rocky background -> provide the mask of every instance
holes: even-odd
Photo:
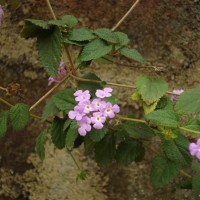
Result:
[[[150,159],[154,154],[147,148],[145,161],[122,168],[113,165],[105,169],[100,169],[91,158],[85,157],[82,148],[73,152],[77,160],[82,167],[89,169],[90,173],[89,178],[83,182],[75,182],[77,169],[72,160],[65,150],[56,150],[49,140],[46,145],[46,159],[41,163],[35,154],[35,139],[44,125],[34,120],[23,131],[16,133],[10,127],[7,136],[0,140],[0,200],[10,200],[14,199],[23,200],[27,199],[34,200],[66,200],[105,200],[148,200],[152,199],[159,200],[172,199],[177,200],[192,199],[190,190],[178,190],[172,195],[169,186],[155,192],[152,188],[149,181],[150,166]],[[118,65],[104,65],[95,64],[86,71],[95,72],[104,80],[118,83],[133,84],[135,79],[138,75],[144,74],[165,79],[170,83],[170,89],[200,87],[200,2],[196,0],[142,0],[139,4],[118,29],[127,33],[131,40],[131,46],[136,48],[145,56],[146,62],[143,66],[122,59],[121,61],[132,66]],[[12,82],[20,83],[22,91],[20,95],[7,98],[2,90],[0,96],[12,103],[25,102],[31,105],[48,90],[47,83],[48,76],[41,66],[36,49],[35,40],[26,40],[18,36],[23,25],[23,20],[27,18],[44,19],[50,19],[51,17],[44,1],[38,0],[22,0],[18,8],[14,10],[9,6],[5,8],[5,17],[0,32],[0,85],[5,87]],[[92,28],[105,27],[111,28],[124,14],[132,6],[133,0],[108,0],[104,1],[94,0],[51,0],[52,5],[58,17],[67,14],[73,15],[79,19],[80,25]],[[134,112],[138,116],[137,106],[130,99],[131,89],[115,88],[114,92],[120,96],[120,104],[123,108],[123,113]],[[44,104],[33,111],[40,116]],[[6,109],[5,105],[0,104],[0,110]],[[181,176],[178,178],[187,179]],[[154,147],[154,142],[150,145]],[[73,55],[74,51],[70,48]]]

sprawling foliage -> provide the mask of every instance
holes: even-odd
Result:
[[[200,134],[200,88],[189,89],[180,94],[171,94],[168,90],[168,83],[160,79],[155,80],[145,75],[137,78],[135,82],[136,87],[131,96],[132,100],[138,102],[142,107],[144,115],[141,119],[136,119],[129,116],[125,117],[119,115],[119,107],[120,103],[116,95],[111,94],[112,89],[106,86],[110,84],[102,80],[95,74],[90,73],[80,77],[76,76],[76,70],[80,69],[84,69],[90,66],[92,62],[97,62],[112,63],[114,59],[113,55],[117,54],[132,60],[141,64],[145,62],[143,56],[135,49],[128,47],[129,39],[127,34],[106,28],[100,28],[93,30],[86,27],[77,27],[78,21],[74,16],[66,15],[61,18],[48,21],[32,19],[25,20],[25,24],[20,36],[27,38],[36,38],[39,56],[42,65],[51,78],[56,84],[67,82],[69,78],[77,80],[71,87],[59,91],[52,95],[47,101],[42,113],[41,122],[47,122],[51,124],[51,128],[45,128],[39,135],[36,142],[36,152],[42,161],[45,157],[45,145],[46,137],[50,132],[52,143],[59,149],[67,148],[69,151],[82,145],[84,146],[86,155],[93,154],[95,159],[99,166],[104,166],[115,162],[122,166],[127,165],[133,162],[141,162],[144,158],[148,141],[154,141],[154,138],[160,141],[161,151],[158,151],[152,161],[151,175],[151,181],[154,188],[158,189],[171,182],[181,173],[187,174],[191,179],[192,188],[195,198],[200,200],[200,165],[198,160],[200,160],[200,140],[195,143],[190,143],[190,141],[185,133]],[[18,103],[7,110],[0,112],[0,138],[6,135],[8,121],[12,126],[16,131],[22,130],[27,124],[30,116],[35,117],[30,112],[34,106],[30,108],[26,105],[22,103]],[[80,51],[76,58],[76,68],[72,65],[65,70],[61,72],[60,64],[62,60],[62,55],[67,45],[77,46]],[[85,179],[88,170],[84,170],[78,172],[78,178]],[[193,177],[182,170],[193,169]],[[170,95],[174,95],[175,97],[172,102]]]

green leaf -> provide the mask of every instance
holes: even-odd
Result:
[[[49,20],[48,23],[50,26],[53,25],[61,27],[64,27],[65,25],[65,23],[61,20]]]
[[[157,125],[173,127],[178,127],[179,123],[179,115],[176,113],[172,111],[166,110],[157,110],[155,111],[150,113],[145,116],[146,119],[149,120]]]
[[[64,125],[63,130],[65,131],[68,127],[69,129],[70,123],[71,125],[72,120],[68,118],[65,122]]]
[[[97,129],[99,130],[92,128],[92,129],[88,134],[90,138],[91,139],[95,142],[99,142],[102,138],[103,139],[106,134],[107,134],[108,130],[106,126],[105,126],[101,129]]]
[[[57,27],[56,27],[52,30],[48,30],[41,32],[43,33],[38,36],[38,51],[40,60],[43,66],[50,76],[56,77],[58,73],[58,70],[62,54],[63,47],[62,42],[62,35],[60,29]]]
[[[78,66],[79,69],[84,69],[90,66],[91,62],[92,61],[85,61],[81,62]]]
[[[76,26],[78,22],[78,19],[75,17],[71,15],[66,15],[61,18],[61,19],[64,23],[72,28]]]
[[[52,98],[52,99],[56,106],[59,110],[64,111],[67,113],[71,110],[73,110],[73,109],[76,104],[76,102],[73,94],[74,92],[74,90],[72,89],[66,89],[62,90],[55,94]]]
[[[110,43],[115,43],[113,44],[119,43],[119,41],[117,35],[115,34],[114,33],[112,30],[105,28],[99,28],[98,30],[97,28],[94,32],[98,37]]]
[[[106,44],[103,40],[99,39],[96,39],[92,41],[86,45],[85,46],[82,51],[80,55],[80,60],[83,61],[87,61],[95,59],[102,57],[106,55],[110,52],[111,52],[112,48],[112,45],[110,45]]]
[[[176,103],[175,108],[176,111],[182,114],[200,114],[200,89],[198,88],[194,89],[191,89],[184,92],[179,96]]]
[[[93,35],[91,30],[85,27],[81,27],[81,28],[76,29],[71,32],[68,39],[74,41],[86,41],[91,40],[95,38],[95,35]]]
[[[17,104],[11,108],[9,113],[12,126],[16,131],[20,131],[21,130],[25,127],[29,120],[29,108],[26,104],[20,103]]]
[[[143,100],[148,104],[150,104],[161,98],[167,91],[168,89],[168,84],[163,80],[155,80],[148,78],[150,77],[145,76],[141,76],[136,79],[136,86],[137,90],[141,95]]]
[[[189,144],[189,142],[186,137],[181,134],[178,134],[178,137],[172,140],[168,140],[164,139],[162,141],[162,146],[165,153],[168,158],[178,164],[182,167],[184,168],[186,167],[190,167],[192,160],[192,158],[188,150]]]
[[[41,160],[43,161],[45,157],[45,149],[44,145],[46,140],[46,135],[48,130],[47,128],[43,130],[39,135],[36,140],[36,152],[40,159]]]
[[[80,169],[77,175],[76,180],[77,181],[82,180],[86,180],[89,174],[89,170],[85,169],[81,169],[81,171]]]
[[[113,95],[109,97],[105,97],[104,100],[107,102],[109,102],[113,104],[117,104],[119,101],[118,97],[117,96],[113,94]]]
[[[61,119],[57,117],[55,117],[53,123],[52,122],[51,133],[51,138],[54,145],[59,149],[61,149],[65,147],[66,137],[67,132],[63,130],[64,128],[64,124],[66,120],[67,119]]]
[[[194,195],[196,200],[200,200],[200,180],[199,182],[200,178],[200,171],[198,171],[193,175],[192,180],[192,191]]]
[[[114,34],[118,39],[119,44],[122,46],[124,46],[128,44],[130,40],[129,39],[127,35],[128,34],[126,34],[122,32],[114,32]]]
[[[179,167],[178,165],[162,156],[157,156],[153,159],[152,163],[151,176],[151,181],[154,188],[156,189],[160,188],[169,183],[176,177],[178,173]]]
[[[144,59],[142,55],[135,49],[130,49],[126,47],[122,47],[124,48],[120,48],[119,51],[122,55],[128,58],[136,61],[142,64],[143,64],[145,60]]]
[[[156,110],[160,109],[165,110],[169,110],[173,111],[173,103],[170,99],[169,97],[164,96],[162,97],[161,98],[158,103],[156,107]]]
[[[97,163],[101,166],[110,164],[112,161],[115,155],[115,139],[113,135],[114,134],[107,134],[101,141],[95,144],[95,159]]]
[[[144,149],[141,142],[136,140],[130,139],[125,141],[124,141],[119,144],[116,153],[116,160],[119,165],[127,165],[134,161],[141,161],[143,159],[145,150]]]
[[[184,128],[191,129],[191,130],[200,131],[200,119],[191,119],[193,118],[189,119],[187,123],[185,124]]]
[[[101,89],[103,88],[100,83],[93,83],[89,82],[79,81],[78,84],[78,88],[82,90],[89,90],[92,95],[94,95],[97,89]],[[82,78],[88,79],[101,81],[101,79],[94,74],[92,73],[88,73],[81,77]]]
[[[147,139],[153,136],[154,136],[154,132],[149,126],[144,123],[138,122],[126,121],[122,123],[124,130],[129,134],[127,135],[135,139]]]
[[[10,112],[6,111],[2,111],[0,114],[0,138],[4,137],[6,133],[7,129],[8,114]]]
[[[192,168],[195,172],[192,179],[192,190],[195,197],[195,198],[199,200],[200,198],[200,180],[199,182],[200,178],[200,165],[198,161],[197,160],[193,160],[192,167]]]
[[[25,38],[36,37],[40,35],[43,31],[43,30],[47,30],[51,28],[51,27],[48,23],[47,21],[32,19],[26,19],[25,22],[25,24],[21,32],[21,36]]]
[[[192,165],[192,169],[196,172],[200,172],[200,164],[197,160],[193,160]]]
[[[72,148],[74,145],[74,143],[78,136],[78,126],[76,121],[74,119],[71,123],[71,124],[67,132],[66,138],[66,142],[65,144],[67,148]]]
[[[89,135],[87,134],[84,138],[84,143],[85,155],[88,155],[92,153],[94,149],[95,143],[94,141],[90,139]]]
[[[48,100],[43,110],[42,117],[42,121],[44,121],[48,119],[51,115],[56,115],[60,112],[59,111],[52,98]]]

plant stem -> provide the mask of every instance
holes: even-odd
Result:
[[[71,66],[72,73],[75,74],[76,70],[75,72],[75,67],[73,62],[72,59],[72,58],[68,49],[67,45],[64,45],[64,52],[65,52]],[[52,7],[50,1],[49,0],[45,0],[49,10],[54,20],[56,20],[57,19]]]
[[[14,105],[11,104],[5,100],[1,98],[0,97],[0,101],[9,107],[13,107]],[[30,114],[30,116],[37,119],[42,120],[42,118],[41,117],[34,114]],[[50,121],[46,120],[46,122],[51,123]]]
[[[102,81],[90,79],[87,79],[76,76],[72,74],[70,74],[70,76],[79,81],[87,82],[96,83],[102,83]],[[136,87],[132,85],[121,84],[110,82],[106,82],[106,85],[118,86],[119,87],[131,88],[136,89]],[[173,92],[167,91],[166,93],[171,95],[175,95],[179,96],[179,94],[174,94]]]
[[[98,83],[102,83],[102,81],[97,80],[87,79],[76,76],[75,76],[71,74],[70,76],[79,81],[87,82]],[[136,89],[136,87],[131,85],[119,84],[118,83],[106,82],[106,85],[110,85],[114,86],[123,87]]]
[[[80,171],[81,169],[79,165],[71,151],[68,149],[67,150],[68,154],[70,155],[74,162],[76,166]]]
[[[30,108],[29,111],[33,110],[37,105],[38,105],[45,99],[57,88],[70,77],[70,73],[72,72],[69,72],[62,80],[61,82],[57,84],[52,88],[38,100],[37,99],[37,103],[36,101]]]
[[[200,131],[198,131],[192,130],[184,127],[180,127],[178,128],[184,131],[192,132],[193,133],[200,134]]]
[[[187,173],[183,170],[179,170],[180,173],[187,177],[191,179],[193,177],[191,175]]]
[[[46,0],[46,3],[51,14],[54,20],[56,20],[57,19],[55,14],[52,8],[51,4],[49,0]]]
[[[136,0],[135,2],[127,12],[119,21],[112,29],[112,31],[115,31],[127,17],[133,10],[140,1],[141,0]]]
[[[5,100],[1,98],[0,97],[0,101],[6,105],[10,107],[12,107],[14,106]]]
[[[139,122],[146,123],[146,121],[144,120],[137,119],[133,118],[129,118],[118,115],[117,114],[117,118],[121,120],[125,120],[130,121]]]

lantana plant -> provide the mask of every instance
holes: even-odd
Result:
[[[18,103],[11,105],[7,100],[0,98],[0,102],[5,104],[11,108],[0,112],[0,137],[4,137],[6,133],[8,121],[11,124],[14,130],[19,131],[26,127],[31,117],[38,119],[42,123],[46,123],[50,124],[39,135],[36,142],[36,152],[42,161],[45,157],[45,147],[46,135],[50,133],[52,143],[59,149],[67,148],[69,154],[73,156],[73,149],[83,145],[87,155],[91,153],[99,166],[107,166],[112,163],[116,163],[121,166],[144,160],[145,151],[144,140],[146,143],[155,137],[160,138],[156,141],[161,143],[162,151],[157,152],[152,160],[151,169],[151,181],[154,188],[158,189],[170,183],[176,184],[177,189],[181,184],[173,181],[180,174],[186,177],[196,199],[200,199],[200,144],[199,140],[200,128],[200,88],[174,90],[170,93],[168,83],[160,79],[155,80],[145,75],[137,77],[134,85],[130,85],[108,82],[102,80],[95,74],[91,73],[78,76],[79,69],[83,70],[92,66],[92,62],[112,63],[115,59],[114,55],[120,55],[124,58],[143,64],[145,61],[142,55],[135,49],[128,47],[129,39],[127,34],[116,30],[125,17],[112,29],[106,28],[100,28],[93,30],[86,27],[77,27],[78,21],[76,17],[70,15],[66,15],[58,19],[53,11],[50,2],[46,0],[48,7],[54,19],[48,21],[33,19],[26,19],[20,35],[25,38],[36,38],[39,56],[42,65],[50,77],[47,84],[52,88],[30,107],[26,104],[22,103]],[[123,116],[123,108],[120,108],[120,103],[116,95],[112,93],[112,87],[119,87],[131,88],[133,91],[131,97],[133,101],[138,102],[143,113],[143,117],[139,119],[133,117],[134,113],[129,116]],[[38,105],[46,99],[48,99],[40,117],[36,115],[32,112]],[[78,56],[73,60],[68,49],[68,45],[75,46],[80,50]],[[85,179],[87,175],[87,169],[82,169],[78,166],[78,179]],[[0,5],[0,25],[1,25],[4,13]],[[61,85],[67,85],[66,88],[55,92]],[[67,55],[68,63],[61,57],[64,53]],[[7,92],[8,88],[0,87]]]

